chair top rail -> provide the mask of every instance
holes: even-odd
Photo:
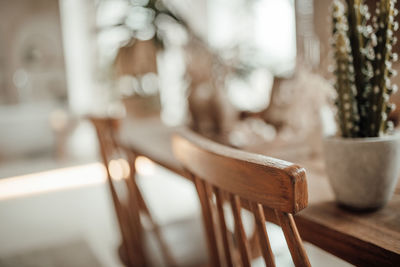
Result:
[[[258,154],[251,153],[239,150],[219,144],[201,136],[187,129],[181,129],[178,133],[173,136],[173,150],[176,157],[190,173],[222,189],[238,195],[243,198],[283,212],[291,213],[295,213],[305,208],[308,202],[308,198],[306,177],[304,168],[292,163]]]

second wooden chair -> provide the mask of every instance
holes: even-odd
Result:
[[[119,249],[120,258],[125,265],[130,267],[139,266],[146,266],[150,265],[148,256],[145,249],[145,230],[142,224],[141,217],[145,216],[151,224],[152,230],[159,244],[160,250],[168,266],[176,266],[175,260],[162,236],[160,228],[154,220],[145,202],[141,192],[136,182],[135,162],[136,156],[131,152],[121,147],[118,143],[116,136],[119,128],[120,120],[112,118],[90,117],[89,119],[95,127],[99,141],[101,156],[107,172],[107,179],[122,238],[122,243]]]

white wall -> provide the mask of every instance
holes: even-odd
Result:
[[[96,66],[96,47],[95,10],[94,0],[60,0],[60,9],[66,67],[68,88],[69,105],[72,112],[79,115],[87,113],[92,110],[95,105],[97,97],[95,78]]]

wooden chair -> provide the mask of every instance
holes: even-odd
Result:
[[[144,237],[144,229],[141,220],[141,215],[146,216],[152,225],[152,229],[158,242],[162,253],[168,266],[173,266],[175,263],[161,235],[159,227],[154,221],[135,180],[135,155],[119,146],[116,137],[120,121],[118,119],[90,117],[89,119],[95,127],[100,145],[100,150],[103,162],[107,170],[107,179],[122,238],[122,243],[119,249],[119,254],[122,261],[126,266],[145,266],[149,265],[149,261],[146,255]]]
[[[173,149],[176,157],[192,177],[194,181],[202,207],[203,218],[207,239],[211,266],[238,266],[237,257],[242,266],[250,266],[252,257],[243,226],[241,215],[241,208],[243,207],[251,211],[254,215],[260,248],[265,262],[267,266],[275,266],[274,257],[272,253],[265,223],[266,220],[277,223],[282,229],[295,266],[310,266],[310,264],[294,221],[293,215],[307,206],[308,199],[305,172],[303,168],[281,160],[237,150],[216,143],[206,139],[188,130],[184,130],[173,137]],[[223,207],[226,203],[230,204],[235,223],[234,239],[227,229]]]

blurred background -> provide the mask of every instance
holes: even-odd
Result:
[[[107,190],[104,184],[106,171],[100,163],[99,150],[94,129],[87,119],[90,114],[137,118],[160,117],[164,124],[172,126],[187,125],[204,135],[221,137],[228,144],[237,147],[256,147],[261,143],[269,143],[271,147],[282,143],[299,144],[299,156],[315,156],[320,152],[319,135],[335,132],[333,114],[330,107],[331,85],[329,42],[331,29],[329,12],[330,0],[168,0],[0,0],[0,266],[23,266],[26,257],[36,259],[38,266],[50,266],[62,258],[58,251],[73,253],[87,249],[88,253],[67,266],[120,266],[114,251],[119,242],[118,232]],[[140,176],[174,176],[143,157],[137,167]],[[198,203],[194,200],[175,211],[166,211],[161,200],[153,200],[167,216],[188,216],[198,213]],[[177,181],[177,189],[183,197],[195,194],[191,185]],[[43,251],[56,255],[54,261],[43,265]],[[394,95],[394,101],[399,102],[400,96]],[[397,122],[398,116],[395,112],[392,119]],[[84,245],[89,242],[90,250]]]
[[[164,122],[170,125],[177,125],[195,121],[198,127],[211,128],[206,119],[196,117],[202,116],[201,102],[210,101],[212,95],[219,94],[219,100],[214,105],[217,111],[213,116],[224,116],[233,121],[238,116],[232,112],[259,112],[265,109],[269,103],[274,77],[287,78],[293,76],[296,63],[295,11],[293,1],[273,1],[269,0],[245,1],[168,1],[168,5],[160,1],[131,1],[125,0],[83,1],[65,0],[11,1],[1,0],[0,77],[0,176],[4,177],[36,171],[71,162],[90,161],[97,155],[93,130],[84,120],[84,116],[91,113],[110,114],[132,113],[141,116],[159,113]]]

